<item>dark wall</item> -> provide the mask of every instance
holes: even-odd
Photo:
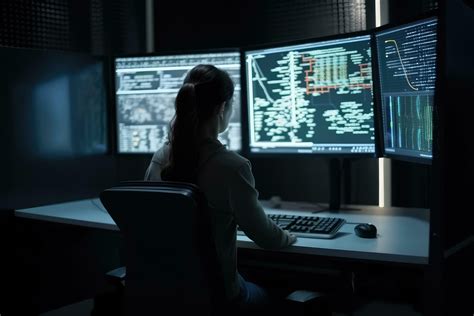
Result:
[[[116,164],[112,148],[113,139],[110,131],[114,125],[108,78],[110,71],[105,57],[90,55],[111,55],[143,52],[145,40],[145,2],[128,0],[45,1],[7,0],[0,7],[0,41],[2,72],[0,95],[1,104],[0,115],[2,147],[3,151],[0,157],[2,180],[0,186],[0,208],[21,208],[97,196],[100,191],[116,182]],[[100,133],[107,138],[108,143],[98,142],[107,147],[97,151],[85,149],[84,145],[94,133]],[[88,72],[89,67],[102,67],[98,69]]]
[[[432,169],[431,165],[421,164],[395,160],[392,160],[392,202],[394,206],[417,207],[430,207],[432,194],[431,189]]]
[[[170,1],[159,1],[155,3],[155,47],[157,50],[162,49],[205,49],[211,47],[228,47],[239,46],[247,42],[253,42],[257,32],[251,32],[249,25],[243,21],[256,18],[250,12],[253,10],[260,11],[263,9],[262,2],[254,4],[247,0],[243,1],[228,1],[224,2],[210,1],[196,1],[183,3]]]
[[[185,3],[170,1],[156,1],[155,6],[155,48],[160,49],[181,49],[220,47],[238,47],[263,43],[284,41],[331,35],[363,30],[371,22],[366,20],[366,14],[371,15],[370,1],[346,1],[304,0],[289,1],[283,0],[265,0],[255,1],[247,0],[223,2],[212,0]]]
[[[437,96],[439,107],[436,115],[438,126],[438,140],[434,145],[439,157],[434,163],[434,175],[433,214],[431,222],[430,258],[432,258],[434,278],[438,291],[434,291],[433,297],[440,297],[439,308],[444,315],[470,315],[474,309],[472,299],[464,289],[469,287],[472,281],[474,263],[472,213],[469,206],[472,189],[471,183],[474,176],[472,141],[472,119],[467,109],[474,99],[474,60],[472,54],[474,47],[474,38],[470,32],[474,29],[474,2],[469,0],[449,0],[442,3],[441,28],[442,40],[440,48],[443,57],[440,70],[443,75],[439,84],[440,92]]]
[[[474,28],[474,3],[470,0],[447,0],[441,2],[440,26],[441,38],[439,49],[441,56],[440,71],[442,75],[438,85],[436,100],[439,104],[438,111],[434,113],[436,120],[435,130],[438,141],[434,143],[434,150],[437,154],[433,164],[433,184],[430,249],[431,271],[431,279],[434,285],[431,297],[438,302],[430,312],[434,315],[471,315],[473,310],[472,296],[466,289],[472,285],[473,249],[473,237],[472,212],[470,206],[470,198],[472,194],[472,181],[474,174],[472,159],[472,119],[469,107],[474,99],[474,61],[472,53],[474,49],[474,38],[471,32]]]
[[[0,48],[0,62],[4,76],[0,81],[0,100],[1,132],[5,140],[2,146],[4,151],[0,157],[0,170],[5,191],[0,191],[0,207],[16,209],[95,196],[102,190],[115,182],[115,171],[114,160],[108,149],[107,98],[107,86],[104,75],[106,71],[103,59],[80,53],[11,48]]]
[[[15,223],[17,237],[11,243],[14,247],[13,255],[19,259],[5,277],[9,281],[8,295],[9,301],[0,306],[3,315],[37,315],[41,313],[92,298],[105,289],[105,273],[123,265],[123,261],[121,257],[121,234],[117,232],[49,222],[16,218]]]
[[[429,11],[438,9],[438,0],[389,0],[389,19],[391,23],[403,23],[403,21],[407,19],[414,18]]]
[[[473,104],[474,96],[474,60],[473,56],[474,46],[474,36],[466,31],[474,29],[474,12],[472,0],[454,0],[445,2],[447,7],[443,22],[445,31],[441,49],[443,50],[445,63],[440,66],[445,78],[440,84],[443,88],[439,96],[440,110],[438,114],[439,126],[439,135],[438,150],[440,154],[440,168],[441,181],[440,186],[444,193],[441,197],[442,213],[442,220],[447,227],[446,236],[446,247],[449,248],[466,238],[473,235],[474,230],[471,223],[466,219],[470,218],[468,212],[463,211],[467,205],[466,200],[472,193],[472,180],[474,176],[472,141],[472,117],[467,114],[467,107]],[[471,7],[467,7],[467,3],[471,3]]]
[[[4,277],[2,282],[0,285],[0,291],[5,294],[0,296],[0,312],[6,314],[7,310],[10,310],[11,302],[14,298],[12,289],[15,288],[14,278],[16,266],[15,253],[15,246],[11,241],[16,239],[11,236],[15,236],[14,215],[13,210],[0,209],[0,246],[2,259],[0,262],[0,268],[4,273]]]
[[[119,0],[85,0],[81,1],[45,0],[3,0],[0,9],[2,17],[0,21],[0,46],[13,47],[32,48],[94,53],[99,55],[104,54],[128,53],[144,51],[145,27],[144,23],[145,1]]]

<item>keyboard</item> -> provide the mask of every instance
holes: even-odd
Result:
[[[306,216],[283,214],[266,214],[281,228],[287,230],[298,237],[313,238],[324,238],[328,239],[333,238],[346,221],[342,218],[330,217]],[[238,234],[243,235],[245,234],[238,228]]]

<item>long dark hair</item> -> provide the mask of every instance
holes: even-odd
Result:
[[[200,125],[209,119],[217,112],[220,105],[224,102],[227,107],[232,99],[234,90],[234,85],[228,73],[219,69],[212,65],[198,65],[189,71],[177,95],[175,102],[175,106],[176,112],[171,123],[169,138],[169,142],[171,147],[168,165],[162,171],[161,175],[163,180],[188,182],[195,183],[196,179],[199,160],[199,154],[198,133]]]

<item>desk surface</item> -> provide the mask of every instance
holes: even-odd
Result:
[[[299,238],[295,245],[283,250],[289,253],[299,253],[340,258],[348,258],[373,261],[393,262],[424,265],[428,263],[429,243],[429,210],[425,209],[403,208],[380,208],[376,206],[354,205],[357,210],[342,210],[338,212],[319,211],[317,216],[329,216],[345,218],[347,222],[333,239]],[[25,209],[16,210],[14,214],[18,217],[111,230],[118,230],[117,226],[98,199],[89,199]],[[267,213],[289,213],[297,215],[307,215],[318,209],[317,205],[306,203],[283,202],[279,209],[271,208],[267,202],[262,201]],[[357,223],[372,223],[377,226],[378,234],[377,239],[366,239],[358,237],[354,234],[354,228]],[[238,236],[238,246],[242,248],[260,248],[245,236]]]

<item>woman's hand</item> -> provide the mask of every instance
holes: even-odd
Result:
[[[293,234],[290,233],[289,235],[290,241],[290,245],[294,244],[294,242],[295,244],[297,240],[297,236]]]

